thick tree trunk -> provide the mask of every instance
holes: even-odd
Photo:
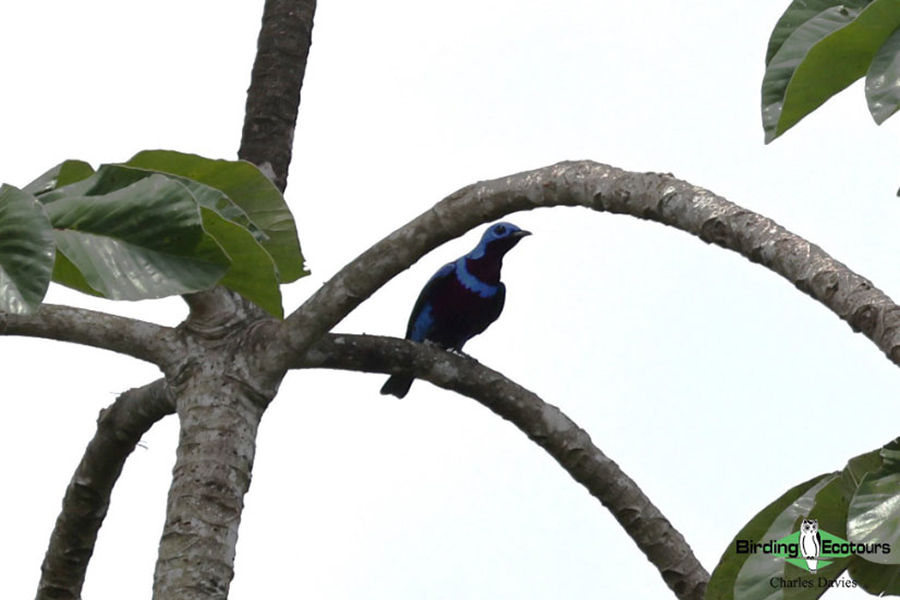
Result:
[[[187,297],[192,313],[185,330],[200,334],[198,342],[207,350],[218,345],[216,351],[199,353],[202,363],[185,366],[183,374],[167,374],[175,383],[177,410],[182,427],[167,507],[167,516],[154,578],[154,600],[226,599],[234,571],[234,558],[244,497],[250,484],[258,426],[266,406],[274,396],[284,371],[268,372],[247,364],[253,352],[236,340],[252,328],[251,322],[264,317],[236,295],[220,289]],[[248,97],[239,157],[256,164],[272,178],[282,192],[286,186],[302,85],[311,39],[315,0],[266,0]]]
[[[176,403],[181,425],[179,444],[167,506],[167,515],[154,578],[154,600],[209,600],[226,598],[233,575],[235,551],[244,498],[249,488],[259,423],[268,400],[229,373],[228,355],[220,355],[219,360],[205,360],[178,391]]]

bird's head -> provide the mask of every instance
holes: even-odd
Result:
[[[509,222],[501,222],[490,225],[483,235],[479,243],[469,257],[476,259],[485,255],[485,253],[495,253],[502,257],[508,251],[518,243],[522,238],[532,234],[528,231],[524,230]]]

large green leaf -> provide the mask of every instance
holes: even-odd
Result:
[[[192,193],[200,205],[215,211],[219,216],[240,226],[252,234],[259,243],[266,243],[269,239],[268,235],[252,221],[245,211],[231,200],[228,196],[219,190],[187,178],[170,175],[183,183]],[[275,269],[274,262],[271,268]]]
[[[886,543],[899,551],[864,555],[867,561],[887,565],[900,565],[900,440],[894,440],[880,450],[881,465],[877,470],[867,473],[859,484],[851,501],[848,513],[848,539],[853,542],[870,544]]]
[[[819,573],[813,574],[794,567],[785,558],[764,554],[736,554],[737,540],[754,540],[761,543],[770,540],[783,540],[786,536],[796,542],[799,521],[804,518],[817,519],[823,538],[846,538],[852,542],[859,543],[848,523],[852,499],[866,490],[866,482],[873,480],[879,474],[900,469],[900,440],[896,440],[883,448],[855,457],[849,461],[842,472],[823,475],[792,488],[754,517],[737,535],[713,572],[706,594],[707,599],[724,599],[805,600],[817,598],[829,589],[826,584],[847,569],[858,585],[873,593],[899,594],[900,590],[900,574],[896,565],[876,564],[868,561],[874,554],[849,555],[844,551],[823,555],[827,562],[819,559]],[[772,585],[782,580],[789,582],[788,586]]]
[[[851,496],[854,493],[867,474],[878,470],[882,465],[880,448],[855,457],[849,460],[842,472],[842,476],[847,484],[848,489],[852,490]]]
[[[105,295],[92,287],[78,267],[73,264],[63,253],[57,251],[55,261],[53,268],[52,280],[56,282],[63,282],[67,286],[87,294],[102,298]]]
[[[862,9],[845,5],[830,7],[804,22],[794,30],[780,46],[767,66],[762,87],[762,105],[763,123],[767,143],[779,136],[835,94],[844,89],[866,73],[877,51],[900,24],[900,3],[895,0],[874,0]]]
[[[232,261],[226,274],[218,283],[237,292],[280,319],[283,315],[277,271],[272,258],[262,244],[268,239],[265,233],[251,221],[246,213],[221,191],[184,177],[168,174],[161,175],[179,182],[187,188],[201,207],[201,217],[204,230],[216,240]],[[108,193],[156,174],[155,171],[121,165],[103,165],[99,170],[95,181],[78,184],[75,188],[84,188],[84,193],[90,195]]]
[[[272,258],[263,245],[269,237],[250,220],[249,216],[222,191],[182,176],[124,165],[102,165],[94,176],[46,193],[39,198],[49,206],[62,199],[75,196],[94,197],[106,195],[126,188],[153,176],[165,178],[183,185],[201,208],[200,214],[203,230],[214,239],[231,260],[230,268],[218,283],[232,289],[279,318],[283,316],[277,271]],[[76,283],[80,271],[71,264],[61,260],[57,266],[58,277],[85,292],[94,289],[88,280]]]
[[[260,240],[275,262],[279,279],[283,283],[289,283],[307,274],[304,265],[294,219],[281,194],[271,181],[251,163],[243,161],[214,160],[194,155],[170,151],[157,150],[141,152],[124,164],[130,166],[185,177],[221,191],[244,211],[252,222],[264,232],[268,239]]]
[[[769,41],[765,62],[767,66],[788,37],[799,27],[820,13],[830,8],[843,6],[849,9],[860,10],[872,0],[794,0],[782,15],[774,28]]]
[[[274,263],[271,256],[247,229],[224,218],[210,208],[202,207],[201,212],[204,228],[224,249],[232,260],[230,267],[219,283],[237,292],[279,319],[283,318],[282,297]]]
[[[88,163],[78,160],[67,160],[57,165],[49,170],[27,185],[23,190],[35,195],[40,195],[61,187],[80,181],[89,177],[94,173],[93,169]]]
[[[123,189],[155,173],[149,171],[125,168],[117,165],[102,165],[91,176],[77,180],[64,186],[56,186],[38,196],[39,200],[45,205],[50,204],[60,199],[85,196],[101,196],[111,192]]]
[[[736,548],[737,540],[751,540],[760,541],[785,537],[795,531],[798,520],[810,514],[816,504],[816,496],[828,486],[840,481],[837,473],[830,473],[815,477],[790,489],[751,519],[730,543],[712,574],[705,597],[709,600],[727,600],[749,598],[756,600],[783,598],[783,588],[772,588],[768,581],[773,577],[783,576],[785,568],[791,568],[785,560],[764,554],[738,554]],[[795,569],[795,578],[801,571]]]
[[[749,598],[760,599],[811,600],[819,597],[829,589],[818,585],[818,579],[824,575],[821,571],[815,574],[799,569],[783,558],[762,554],[751,554],[735,578],[734,597],[740,599]],[[838,535],[843,533],[846,520],[846,500],[841,502],[845,495],[844,484],[839,474],[832,474],[820,480],[771,521],[771,525],[761,539],[776,540],[787,536],[798,530],[802,518],[818,519],[820,530]],[[827,577],[836,578],[845,570],[849,561],[848,557],[833,560],[827,567]],[[771,585],[773,580],[800,580],[808,582],[804,585],[783,588]]]
[[[210,288],[225,274],[229,264],[228,257],[203,229],[199,206],[189,190],[179,182],[162,175],[151,175],[107,193],[92,195],[70,195],[65,192],[108,186],[110,174],[102,169],[90,178],[46,194],[51,199],[44,206],[53,226],[58,251],[66,258],[54,272],[54,280],[79,290],[112,299],[138,300],[194,292]]]
[[[0,187],[0,312],[27,313],[37,309],[44,297],[50,282],[54,261],[55,247],[51,225],[40,204],[31,194],[5,184]]]
[[[895,565],[877,564],[866,559],[872,556],[852,556],[848,570],[852,578],[860,587],[873,594],[900,595],[900,569]],[[852,459],[845,468],[843,475],[850,489],[854,490],[854,496],[859,493],[858,489],[862,483],[882,468],[882,448]],[[847,539],[853,542],[859,542],[858,533],[859,523],[853,523],[854,518],[853,513],[857,510],[852,505],[856,498],[852,498],[848,513]],[[896,548],[892,546],[892,552],[897,552]]]
[[[891,595],[896,596],[900,595],[900,569],[895,565],[887,565],[871,562],[860,556],[852,556],[848,570],[851,577],[861,588],[874,595]]]
[[[870,112],[876,123],[880,124],[900,109],[900,30],[898,28],[878,50],[867,72],[865,88],[867,101]]]
[[[283,315],[278,275],[294,279],[304,273],[294,223],[280,193],[260,171],[248,163],[219,161],[174,152],[158,151],[140,153],[130,164],[103,165],[95,172],[82,161],[65,161],[30,184],[53,221],[59,250],[52,279],[84,292],[110,298],[136,299],[196,291],[210,287],[217,282],[234,290],[279,318]],[[285,269],[279,272],[276,262],[280,256]],[[241,200],[239,205],[230,194]]]
[[[163,172],[166,176],[179,181],[187,187],[200,205],[213,210],[220,216],[239,225],[250,232],[261,244],[269,239],[265,232],[253,222],[244,210],[234,202],[222,191],[186,177]],[[89,193],[104,193],[120,187],[122,183],[130,183],[159,172],[153,170],[124,165],[103,165],[100,170],[105,174],[104,183],[92,188]]]

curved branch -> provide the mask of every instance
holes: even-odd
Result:
[[[277,368],[285,363],[279,363],[278,348],[289,348],[294,354],[302,353],[388,280],[411,265],[430,250],[480,224],[491,221],[512,212],[552,206],[581,206],[603,212],[625,214],[669,225],[737,253],[772,270],[828,308],[875,343],[895,364],[900,365],[900,309],[888,296],[815,245],[765,217],[734,204],[711,192],[665,174],[635,173],[589,161],[566,162],[464,187],[370,248],[336,274],[287,319],[267,359]]]
[[[660,573],[669,587],[682,599],[702,599],[709,576],[683,537],[625,473],[592,442],[590,436],[556,407],[545,402],[535,394],[472,359],[448,353],[428,344],[420,344],[398,339],[364,335],[328,334],[292,363],[293,368],[328,368],[390,373],[409,372],[438,386],[455,391],[479,402],[498,415],[511,422],[552,456],[574,479],[580,483],[609,510]]]
[[[14,335],[44,338],[75,343],[113,351],[155,364],[163,369],[181,354],[181,344],[174,329],[152,323],[85,309],[58,305],[44,304],[34,314],[23,315],[0,312],[0,335]]]
[[[315,0],[266,0],[255,62],[252,71],[245,112],[245,121],[238,156],[269,172],[278,188],[283,192],[286,186],[300,99],[300,93],[307,63],[316,4]]]
[[[175,403],[164,380],[160,379],[142,387],[129,390],[120,395],[110,407],[101,411],[95,436],[89,443],[66,491],[61,512],[56,522],[42,567],[42,575],[36,596],[37,600],[80,599],[87,567],[93,552],[98,532],[108,510],[111,493],[127,458],[143,435],[156,422],[165,416],[175,412]]]

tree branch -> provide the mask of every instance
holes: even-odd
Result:
[[[458,392],[479,402],[498,415],[511,422],[552,456],[573,478],[580,483],[609,510],[679,598],[699,600],[703,598],[709,576],[683,537],[625,473],[592,442],[590,436],[556,407],[545,402],[535,394],[472,359],[452,354],[428,344],[420,344],[393,338],[362,335],[329,334],[323,337],[302,356],[294,358],[292,368],[326,368],[389,373],[409,372],[440,387]]]
[[[129,390],[120,395],[110,407],[101,411],[95,435],[88,445],[66,491],[61,512],[56,522],[41,569],[42,575],[36,596],[37,600],[80,600],[87,567],[93,552],[98,532],[108,511],[111,493],[127,458],[143,435],[156,422],[166,415],[174,413],[175,405],[164,380],[160,379],[142,387]]]
[[[245,112],[245,119],[238,157],[255,164],[272,176],[277,187],[283,192],[286,186],[300,99],[300,93],[307,63],[316,4],[315,0],[266,0],[255,62],[253,67]]]
[[[58,305],[44,304],[36,312],[27,315],[13,314],[0,312],[0,335],[14,335],[36,337],[76,343],[120,353],[158,365],[162,370],[182,353],[182,346],[174,329],[152,323],[85,309]]]
[[[669,225],[737,253],[772,270],[828,308],[875,343],[895,364],[900,365],[900,309],[888,296],[818,247],[765,217],[734,204],[712,192],[664,174],[630,172],[590,161],[566,162],[464,187],[371,247],[336,274],[287,319],[265,359],[277,369],[285,354],[279,358],[280,348],[290,348],[292,355],[300,354],[387,281],[434,248],[478,225],[517,211],[556,206],[581,206],[603,212],[624,214]]]

